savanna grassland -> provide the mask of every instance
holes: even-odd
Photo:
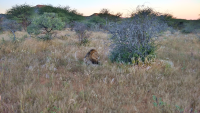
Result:
[[[54,39],[46,41],[37,40],[36,38],[29,38],[29,35],[24,32],[16,32],[17,41],[13,42],[8,38],[13,35],[7,31],[0,34],[1,43],[0,48],[0,113],[14,113],[18,112],[23,113],[102,113],[186,113],[200,113],[200,40],[193,34],[183,34],[177,31],[173,34],[166,32],[159,36],[156,42],[157,46],[156,57],[155,61],[148,65],[130,65],[115,63],[111,63],[108,57],[109,53],[109,42],[110,34],[103,32],[92,32],[92,34],[89,38],[90,43],[85,46],[80,46],[75,32],[67,29],[62,31],[57,31]],[[83,59],[86,53],[93,48],[99,52],[101,65],[85,65]]]

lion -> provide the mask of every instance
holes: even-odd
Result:
[[[97,50],[93,49],[91,49],[86,55],[84,58],[84,62],[87,64],[100,64],[99,61],[100,58],[98,53]]]

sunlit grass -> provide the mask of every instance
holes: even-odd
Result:
[[[157,41],[158,47],[156,60],[150,65],[144,65],[136,66],[111,63],[108,58],[109,52],[109,43],[108,39],[111,35],[101,32],[93,32],[89,38],[90,42],[88,46],[80,46],[75,33],[71,31],[66,30],[61,32],[57,31],[57,35],[55,35],[55,39],[48,41],[42,41],[32,38],[26,38],[20,41],[14,43],[9,39],[1,42],[0,49],[0,112],[26,112],[45,113],[54,112],[58,113],[77,112],[89,112],[93,113],[112,112],[134,112],[145,113],[168,112],[181,112],[188,113],[192,109],[198,113],[200,109],[200,69],[200,42],[193,33],[185,35],[178,32],[171,34],[168,32],[164,33]],[[83,63],[83,59],[86,53],[93,48],[99,51],[101,65],[97,66],[93,65],[88,66]],[[26,33],[15,36],[19,39],[23,38]],[[0,34],[0,37],[10,35],[8,34]],[[164,105],[159,105],[159,101],[165,103]],[[159,100],[155,101],[155,96]]]

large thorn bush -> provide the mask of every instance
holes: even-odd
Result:
[[[132,17],[128,19],[126,19],[119,23],[111,23],[107,29],[112,34],[111,41],[112,41],[111,45],[111,49],[110,58],[112,62],[134,63],[138,64],[139,61],[146,62],[152,58],[154,56],[156,48],[155,42],[155,38],[156,36],[167,28],[167,25],[161,18],[160,14],[154,11],[150,8],[142,8],[138,7],[135,13],[131,13]]]

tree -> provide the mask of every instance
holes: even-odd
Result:
[[[110,15],[111,14],[109,9],[104,8],[99,11],[101,12],[99,13],[104,14],[107,15],[105,14]]]
[[[9,20],[7,19],[2,22],[2,26],[4,30],[8,30],[12,32],[14,36],[14,40],[13,38],[14,42],[16,38],[15,36],[15,32],[18,30],[20,30],[20,25],[14,20]]]
[[[123,14],[119,12],[114,15],[117,17],[121,17]]]
[[[17,21],[17,22],[21,24],[24,30],[27,31],[27,25],[28,27],[31,23],[30,19],[34,12],[34,8],[26,4],[21,4],[23,5],[16,5],[14,6],[6,12],[8,20],[9,19],[13,19]]]
[[[48,37],[44,40],[46,40],[53,38],[51,36],[51,31],[54,30],[60,30],[64,27],[65,23],[60,20],[62,19],[58,18],[57,14],[53,13],[44,13],[43,15],[35,17],[32,22],[30,26],[28,26],[28,33],[32,33],[36,34],[40,33],[40,29],[44,29],[46,31],[46,35]]]
[[[100,10],[100,12],[98,16],[105,19],[106,23],[107,26],[107,24],[109,19],[111,14],[110,15],[110,10],[105,8],[104,8]]]
[[[99,14],[97,15],[100,17],[105,19],[106,22],[106,26],[109,21],[114,21],[114,22],[118,21],[120,17],[122,14],[123,13],[112,14],[109,9],[104,8],[102,9],[101,9]]]
[[[124,14],[119,12],[115,14],[114,17],[115,20],[114,21],[116,22],[121,20],[121,16]]]

